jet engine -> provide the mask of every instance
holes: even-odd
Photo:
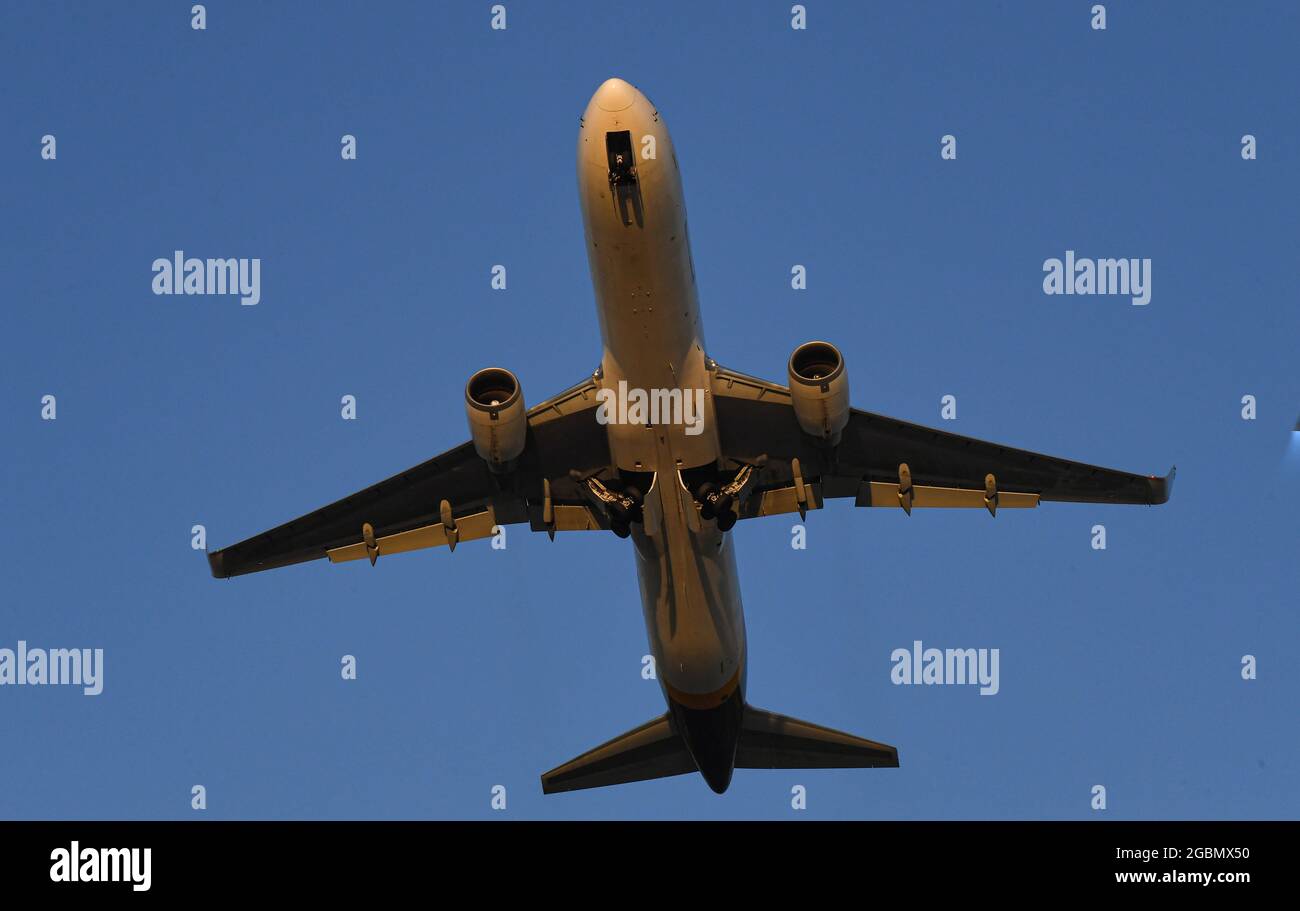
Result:
[[[513,373],[505,369],[492,367],[478,371],[468,381],[465,394],[467,415],[472,441],[477,452],[494,472],[507,471],[524,450],[528,423],[525,406],[519,381]]]
[[[796,348],[788,362],[788,376],[793,408],[797,421],[804,432],[831,445],[837,445],[850,416],[850,399],[848,379],[841,354],[833,344],[821,341],[810,341]]]

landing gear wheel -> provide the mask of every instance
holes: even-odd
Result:
[[[729,509],[718,515],[717,520],[718,529],[723,532],[731,530],[739,519],[734,510]]]
[[[631,500],[632,504],[627,511],[627,518],[629,522],[641,522],[643,519],[643,510],[644,502],[643,495],[637,487],[633,486],[628,486],[624,492],[624,496]]]
[[[705,521],[714,519],[716,515],[710,497],[716,495],[718,488],[714,483],[710,482],[703,483],[697,493],[697,500],[700,504],[700,515]]]
[[[610,521],[611,529],[619,538],[627,539],[630,534],[630,527],[627,521],[618,517],[611,517]]]

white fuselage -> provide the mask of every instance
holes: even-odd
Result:
[[[663,417],[658,424],[610,422],[607,426],[612,463],[622,472],[654,474],[653,486],[645,494],[644,520],[632,527],[648,635],[660,683],[671,705],[708,711],[729,700],[744,699],[745,633],[732,541],[714,522],[701,520],[692,495],[682,484],[677,471],[716,464],[720,458],[680,173],[668,128],[646,97],[623,80],[609,79],[596,91],[583,116],[578,141],[578,180],[587,249],[603,339],[602,386],[609,389],[680,391],[683,397],[703,395],[702,427]]]

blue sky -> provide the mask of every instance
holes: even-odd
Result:
[[[508,30],[490,31],[488,4],[209,3],[207,31],[191,30],[187,3],[6,3],[0,14],[0,244],[4,447],[0,647],[103,647],[105,692],[92,699],[69,687],[0,687],[0,818],[492,818],[490,788],[507,786],[509,818],[1295,818],[1300,811],[1296,670],[1300,449],[1289,440],[1300,406],[1295,356],[1300,14],[1292,3],[1108,3],[1108,29],[1090,29],[1089,3],[813,3],[806,32],[789,29],[789,4],[508,3]],[[856,406],[986,439],[1148,474],[1179,466],[1174,500],[1160,509],[1054,504],[1018,513],[856,511],[843,503],[809,516],[807,550],[792,550],[787,518],[742,523],[736,532],[749,635],[750,702],[899,746],[899,770],[739,772],[723,798],[696,776],[544,798],[539,773],[663,711],[658,685],[639,677],[646,642],[630,545],[609,535],[536,536],[514,528],[505,552],[481,544],[338,568],[315,563],[226,582],[213,581],[189,531],[204,523],[211,548],[232,544],[463,442],[463,382],[489,363],[513,369],[533,403],[579,380],[598,363],[599,340],[574,182],[577,119],[599,82],[614,74],[637,84],[667,118],[684,176],[709,353],[728,367],[778,380],[796,343],[824,336],[845,352]],[[199,257],[260,257],[263,301],[152,295],[150,263],[178,249]],[[932,646],[999,648],[1002,690],[891,685],[889,653],[919,639]],[[1152,259],[1153,300],[1043,294],[1042,263],[1065,254]],[[808,266],[808,290],[790,290],[792,264]],[[940,422],[939,399],[957,396],[958,420]],[[357,656],[359,679],[340,680],[341,655]],[[358,160],[340,160],[342,134],[358,137]],[[488,287],[495,263],[508,266],[508,291]],[[957,136],[958,160],[939,159],[942,135]],[[340,420],[342,395],[358,397],[358,420]],[[190,810],[192,785],[207,787],[208,810]],[[808,788],[808,810],[790,810],[794,784]],[[39,419],[45,394],[57,395],[57,421]],[[1108,809],[1089,809],[1093,785],[1107,787]],[[1256,396],[1258,419],[1241,420],[1241,396]],[[1258,160],[1239,155],[1245,133],[1258,137]],[[57,160],[40,159],[44,134],[57,136]],[[1240,679],[1245,654],[1257,656],[1258,680]],[[1107,526],[1107,550],[1089,546],[1095,523]]]

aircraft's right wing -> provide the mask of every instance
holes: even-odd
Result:
[[[787,387],[719,368],[711,385],[723,456],[741,464],[761,465],[754,490],[741,511],[740,518],[820,508],[823,498],[853,497],[857,506],[917,508],[936,507],[1012,508],[1036,506],[1040,500],[1158,505],[1168,500],[1174,478],[1140,475],[1091,465],[967,437],[852,408],[839,445],[829,451],[802,432],[796,420]]]
[[[213,576],[224,578],[326,557],[333,563],[382,556],[491,536],[493,527],[526,522],[535,530],[552,532],[604,528],[608,522],[599,511],[590,509],[569,472],[590,474],[609,469],[610,458],[604,429],[596,420],[596,384],[590,379],[529,410],[526,446],[513,472],[495,475],[468,442],[359,492],[244,541],[208,555]]]

